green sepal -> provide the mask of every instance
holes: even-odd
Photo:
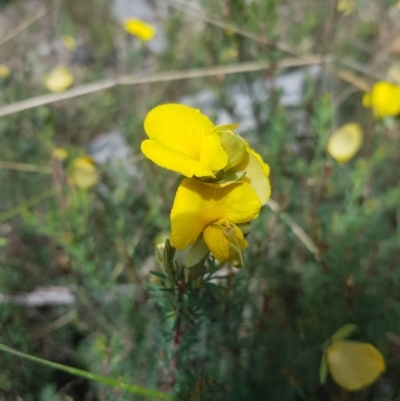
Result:
[[[242,138],[232,130],[223,128],[214,131],[220,136],[222,146],[228,156],[228,162],[224,169],[226,171],[237,165],[242,161],[246,154],[246,146]]]
[[[328,374],[328,366],[326,354],[326,353],[325,349],[322,354],[321,362],[320,367],[319,378],[320,376],[320,382],[321,384],[325,384]]]
[[[354,324],[347,324],[343,326],[332,335],[331,338],[332,341],[338,341],[346,338],[356,329],[356,325]]]
[[[226,182],[237,181],[244,177],[246,173],[246,171],[237,171],[239,172],[226,171],[222,182]]]
[[[190,268],[196,265],[202,261],[207,255],[209,251],[208,247],[204,241],[203,236],[201,233],[195,242],[194,242],[189,251],[186,258],[185,263],[186,267]]]

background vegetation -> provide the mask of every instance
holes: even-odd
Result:
[[[180,400],[395,400],[400,390],[400,226],[400,124],[396,118],[375,119],[361,101],[365,86],[385,77],[389,68],[399,62],[400,9],[395,0],[357,0],[350,15],[338,10],[338,0],[304,0],[146,1],[155,11],[150,22],[157,27],[156,40],[146,43],[126,33],[112,3],[106,0],[80,1],[2,1],[0,5],[0,63],[11,68],[11,76],[0,79],[0,107],[46,93],[42,78],[56,65],[65,63],[75,76],[74,86],[123,75],[146,76],[161,72],[226,65],[226,71],[197,78],[119,86],[0,117],[0,342],[21,351],[53,361],[174,394]],[[149,110],[160,103],[180,102],[203,108],[205,95],[208,109],[203,111],[215,121],[223,112],[232,123],[243,124],[238,132],[251,142],[271,168],[272,197],[280,209],[265,208],[248,236],[247,267],[237,274],[225,270],[224,278],[206,281],[200,289],[192,288],[178,304],[175,291],[163,291],[151,270],[159,270],[155,247],[159,235],[169,230],[169,214],[178,178],[141,157],[140,142],[144,139],[143,120]],[[0,400],[139,400],[147,398],[92,382],[3,353],[0,359]],[[329,379],[325,386],[318,383],[322,343],[346,323],[355,323],[358,329],[352,338],[374,344],[387,359],[387,373],[374,385],[359,393],[348,394]],[[93,152],[93,139],[112,130],[121,133],[125,155],[119,162],[114,153],[108,161],[96,165],[100,177],[96,186],[87,191],[74,188],[68,179],[73,158]],[[345,122],[361,123],[365,137],[360,153],[348,164],[338,165],[324,150],[330,134]],[[28,305],[14,296],[33,292],[40,287],[56,287],[74,297],[71,303]],[[295,102],[282,101],[291,84],[283,88],[278,78],[297,71],[302,81]],[[227,74],[229,65],[246,62],[269,63],[258,71]],[[62,35],[74,37],[79,45],[73,52],[62,46]],[[52,155],[54,147],[66,148],[69,157],[61,162]],[[283,67],[281,62],[320,65],[316,67]],[[178,345],[174,336],[178,318],[183,320]]]

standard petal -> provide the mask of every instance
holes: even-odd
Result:
[[[152,109],[148,114],[144,122],[144,128],[147,135],[152,139],[159,143],[169,147],[194,159],[199,160],[201,143],[204,135],[210,132],[214,126],[210,120],[198,110],[184,105],[176,104],[165,104]]]
[[[373,383],[385,370],[385,363],[383,358],[379,351],[370,344],[352,341],[335,341],[332,345],[327,348],[326,353],[329,370],[336,383],[345,389],[351,391],[357,391]]]
[[[200,177],[216,177],[211,170],[185,154],[150,139],[142,142],[141,149],[144,155],[156,164],[162,167],[179,173],[187,177],[191,177],[195,176]]]

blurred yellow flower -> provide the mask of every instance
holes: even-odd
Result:
[[[362,139],[363,139],[361,127],[355,123],[351,123],[341,126],[337,131],[332,134],[328,141],[326,149],[330,156],[334,159],[339,163],[345,163],[352,159],[359,150],[362,144]]]
[[[198,110],[183,105],[173,104],[167,104],[156,107],[149,112],[144,122],[145,131],[150,139],[144,140],[141,145],[141,149],[145,156],[162,167],[182,174],[187,177],[210,177],[215,178],[215,172],[224,168],[228,161],[228,157],[222,146],[218,134],[212,131],[214,127],[213,123]]]
[[[194,179],[185,178],[178,188],[171,213],[171,244],[178,249],[184,249],[195,242],[202,233],[206,245],[220,263],[229,262],[236,267],[243,267],[243,252],[248,246],[241,230],[237,226],[237,224],[248,222],[258,217],[261,208],[261,204],[256,193],[248,183],[238,183],[220,188],[211,186]]]
[[[68,157],[68,153],[66,149],[59,147],[55,147],[57,148],[54,148],[52,153],[55,158],[61,161],[66,159]]]
[[[400,63],[394,63],[396,64],[392,64],[388,71],[386,76],[387,80],[392,82],[395,84],[400,86]]]
[[[4,65],[0,64],[0,78],[6,78],[10,76],[11,72],[10,68]]]
[[[71,165],[70,172],[70,178],[73,184],[77,187],[86,190],[92,187],[96,184],[98,179],[98,175],[93,160],[90,156],[82,156],[74,159]]]
[[[400,114],[400,86],[384,81],[379,81],[374,84],[372,89],[370,93],[365,93],[363,97],[363,103],[364,107],[369,108],[373,108],[374,113],[375,117],[379,118],[389,116],[396,116]]]
[[[351,14],[355,9],[355,0],[339,0],[337,4],[337,11],[341,13],[342,15],[347,16]]]
[[[74,80],[74,76],[68,68],[64,66],[58,66],[51,71],[44,79],[44,83],[48,90],[52,92],[62,92],[69,88],[73,84]]]
[[[341,387],[349,391],[356,391],[360,390],[376,381],[385,370],[385,362],[380,352],[374,347],[371,344],[346,340],[334,341],[325,351],[324,355],[326,358],[328,369],[334,380]]]
[[[65,47],[66,48],[71,51],[75,51],[77,47],[77,45],[76,41],[72,36],[68,35],[64,35],[60,38],[62,42]]]
[[[155,35],[157,30],[153,26],[148,24],[138,19],[130,18],[124,22],[124,28],[128,33],[137,37],[143,41],[150,41]]]

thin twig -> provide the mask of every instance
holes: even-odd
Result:
[[[15,162],[4,161],[0,161],[0,169],[17,170],[15,171],[30,172],[39,173],[50,174],[51,172],[51,168],[47,166],[42,166],[31,164]]]
[[[37,21],[45,15],[47,14],[48,10],[49,9],[44,8],[40,10],[35,14],[36,15],[31,16],[26,19],[17,27],[4,37],[0,39],[0,46],[4,45],[6,43],[22,32],[35,22]]]
[[[131,75],[125,76],[115,79],[108,79],[86,84],[73,88],[62,93],[53,93],[39,96],[0,107],[0,117],[56,102],[100,91],[121,85],[128,85],[154,83],[196,78],[219,75],[240,73],[252,71],[259,71],[269,68],[270,64],[267,62],[248,62],[225,66],[220,66],[180,71],[165,72],[148,75]],[[278,63],[277,68],[284,69],[284,68],[317,64],[327,62],[318,56],[308,56],[308,59],[291,58],[287,58]]]
[[[310,252],[314,254],[315,258],[318,259],[320,255],[320,251],[318,248],[306,232],[295,221],[295,220],[286,213],[281,211],[280,207],[274,200],[270,199],[268,200],[267,205],[274,213],[278,214],[281,219],[287,224],[292,231],[300,240],[307,248]]]

